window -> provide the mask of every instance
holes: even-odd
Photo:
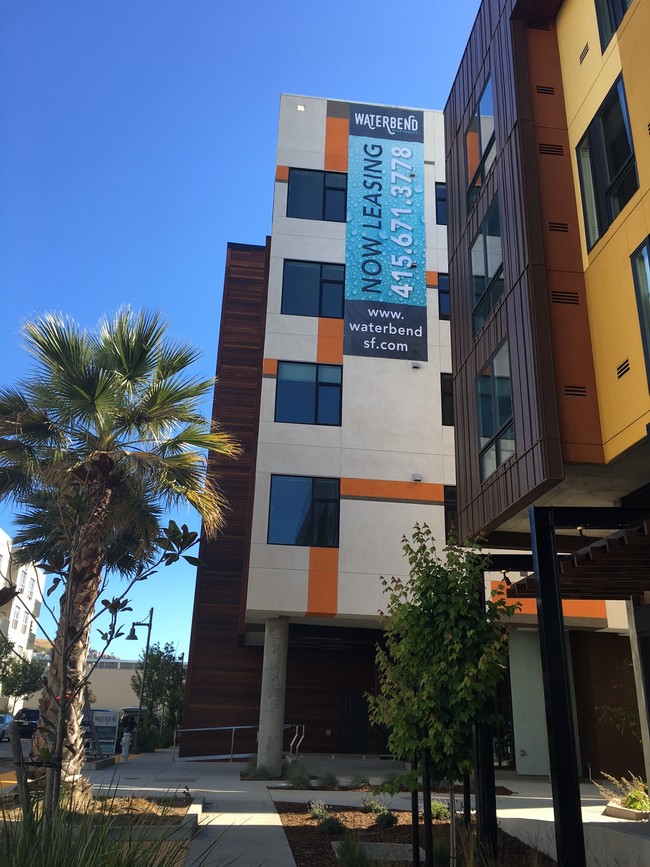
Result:
[[[631,4],[632,0],[595,0],[596,11],[600,36],[601,48],[604,51],[621,22],[627,10]]]
[[[34,596],[35,582],[34,578],[30,578],[29,580],[28,589],[28,600],[32,600]]]
[[[452,531],[457,537],[457,492],[455,486],[450,486],[444,485],[444,507],[445,529],[445,538],[448,540]]]
[[[498,201],[494,201],[470,249],[470,264],[473,299],[473,329],[476,334],[483,325],[489,313],[493,309],[504,290],[502,245]]]
[[[341,425],[341,392],[342,366],[292,362],[279,362],[277,374],[275,416],[275,422],[329,425]]]
[[[436,223],[439,225],[447,225],[447,208],[446,187],[446,183],[435,183],[435,190],[436,214]]]
[[[481,95],[476,112],[471,121],[465,137],[468,190],[468,207],[472,204],[478,197],[491,167],[495,159],[495,135],[494,112],[491,80],[489,78]]]
[[[23,611],[23,615],[21,627],[21,632],[24,633],[27,631],[28,619],[29,616],[27,611]]]
[[[17,589],[19,592],[23,590],[25,586],[26,580],[26,572],[24,569],[20,569],[17,585]]]
[[[18,628],[20,609],[18,606],[15,606],[12,615],[11,629],[15,630]]]
[[[480,453],[480,470],[481,482],[486,479],[515,452],[513,415],[508,345],[505,341],[476,380],[477,411],[478,417]]]
[[[286,314],[334,318],[342,318],[345,277],[345,265],[285,260],[284,266],[281,313]]]
[[[583,210],[588,250],[592,248],[638,189],[638,181],[634,151],[622,79],[619,77],[607,96],[576,149],[582,196]]]
[[[450,320],[450,302],[449,279],[449,275],[445,273],[438,273],[438,301],[439,319],[444,320]]]
[[[289,173],[287,207],[287,217],[345,222],[346,218],[346,203],[347,175],[342,173],[290,168]]]
[[[452,374],[448,373],[440,373],[441,387],[441,400],[442,424],[445,425],[453,426],[454,422],[453,392],[452,385]]]
[[[271,481],[268,539],[269,544],[276,544],[323,547],[338,547],[339,527],[339,479],[273,475]]]
[[[632,263],[640,323],[648,379],[650,383],[650,238],[648,237],[632,256]]]

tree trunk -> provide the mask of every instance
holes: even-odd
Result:
[[[46,685],[39,700],[40,720],[33,747],[36,756],[54,764],[52,803],[57,804],[61,780],[74,780],[80,776],[85,756],[81,725],[83,713],[83,687],[90,644],[90,626],[98,596],[105,553],[106,527],[106,513],[112,491],[106,490],[89,520],[79,530],[67,578],[67,585],[60,602],[60,617],[52,651],[51,662],[46,674]]]

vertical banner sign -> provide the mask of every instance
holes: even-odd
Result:
[[[351,104],[350,111],[347,208],[344,354],[390,358],[427,360],[427,346],[424,199],[423,112],[387,107]]]

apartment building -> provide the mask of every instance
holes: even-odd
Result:
[[[217,541],[201,545],[188,671],[184,727],[251,726],[237,731],[234,752],[259,752],[259,762],[275,769],[282,749],[284,723],[304,726],[303,751],[360,753],[382,751],[382,733],[369,726],[365,694],[375,689],[375,647],[380,635],[380,611],[384,606],[380,576],[406,574],[401,538],[418,522],[428,522],[442,544],[455,507],[455,490],[442,113],[287,95],[281,97],[272,233],[265,246],[228,245],[213,416],[245,445],[242,459],[215,467],[231,508],[225,533]],[[186,755],[230,752],[230,735],[187,731],[181,749]],[[259,746],[253,738],[259,723]]]
[[[546,677],[545,704],[555,793],[559,863],[582,864],[584,858],[564,832],[580,825],[577,775],[608,769],[608,760],[623,764],[625,736],[612,727],[605,736],[604,710],[638,711],[648,767],[647,690],[650,655],[650,523],[650,391],[650,156],[647,34],[650,30],[650,4],[645,0],[486,0],[481,5],[445,110],[450,270],[459,526],[462,536],[485,532],[489,545],[534,551],[536,577],[508,591],[522,598],[535,594],[540,615],[541,657],[530,643],[530,660]],[[612,602],[602,603],[611,619],[606,634],[569,619],[586,617],[598,598],[624,602],[632,640]],[[529,718],[529,734],[538,736],[545,717]],[[574,554],[558,565],[556,551]]]
[[[12,557],[12,541],[8,534],[0,528],[0,588],[13,585],[19,593],[0,608],[0,634],[12,643],[17,653],[31,660],[43,596],[45,576],[34,564],[18,565]],[[2,687],[0,682],[0,704],[3,700],[1,695]],[[16,708],[22,704],[17,701]]]

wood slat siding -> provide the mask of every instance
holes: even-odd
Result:
[[[447,155],[448,237],[450,260],[452,355],[454,386],[459,532],[462,536],[491,531],[564,477],[554,382],[542,228],[539,212],[535,146],[529,90],[524,22],[516,17],[514,0],[485,0],[480,8],[444,112]],[[516,444],[516,455],[480,484],[478,455],[478,427],[475,397],[475,378],[507,336],[509,342]],[[503,245],[504,292],[479,335],[473,337],[471,319],[469,247],[498,191]],[[467,212],[464,135],[488,77],[492,80],[495,109],[496,159],[480,196]],[[549,11],[527,4],[529,14],[547,15]]]
[[[269,242],[265,246],[229,244],[227,253],[213,412],[213,418],[236,436],[243,448],[243,453],[237,461],[210,460],[209,472],[215,474],[229,505],[225,529],[214,542],[202,538],[199,555],[202,565],[198,567],[184,706],[183,727],[254,725],[258,723],[262,652],[261,648],[244,647],[241,638],[243,624],[252,514],[261,386],[267,289]],[[181,755],[211,754],[229,750],[229,742],[212,734],[187,734],[182,737]]]

